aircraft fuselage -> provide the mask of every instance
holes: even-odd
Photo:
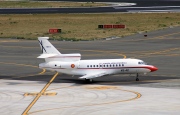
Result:
[[[42,62],[39,66],[40,68],[44,68],[50,70],[54,70],[58,72],[67,74],[76,75],[83,75],[95,73],[99,73],[101,71],[107,74],[125,74],[142,73],[146,73],[154,71],[158,70],[157,69],[157,68],[151,65],[149,65],[145,64],[142,60],[136,59],[97,59],[95,60],[83,60],[68,62],[54,61],[43,63]]]

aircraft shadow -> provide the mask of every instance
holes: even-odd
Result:
[[[82,85],[93,84],[113,85],[129,85],[142,84],[157,83],[164,80],[164,81],[172,79],[180,79],[180,77],[176,77],[162,76],[141,76],[139,77],[140,81],[135,81],[135,75],[134,77],[130,76],[120,76],[122,75],[116,76],[105,76],[98,78],[93,79],[93,82],[87,82],[83,79],[78,79],[79,76],[71,77],[70,75],[66,75],[65,74],[57,76],[53,82],[54,83],[74,83],[76,85]],[[45,83],[43,82],[49,82],[49,81],[52,77],[52,75],[45,75],[27,76],[23,77],[9,76],[5,76],[1,75],[0,78],[0,79],[11,80],[22,80],[22,84],[24,80],[29,81],[38,81],[38,83],[43,84]],[[11,82],[11,85],[21,84],[21,82]]]

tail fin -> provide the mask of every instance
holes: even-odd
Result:
[[[53,61],[79,61],[81,58],[81,54],[77,53],[71,54],[62,54],[48,41],[49,37],[38,37],[38,39],[42,52],[42,54],[36,58],[44,58],[46,62]]]
[[[38,39],[42,52],[42,54],[59,54],[57,55],[62,54],[48,41],[49,37],[38,37]]]

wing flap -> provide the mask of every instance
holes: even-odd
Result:
[[[106,75],[106,73],[104,72],[102,73],[92,74],[88,74],[81,77],[78,78],[80,79],[90,79],[100,77]]]

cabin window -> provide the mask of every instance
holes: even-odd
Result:
[[[124,64],[121,65],[124,66]]]
[[[118,65],[121,66],[121,64]]]
[[[92,67],[92,65],[89,66]]]
[[[105,68],[105,65],[104,66]]]
[[[86,66],[89,67],[89,65]]]
[[[102,65],[99,66],[102,67]]]
[[[99,66],[97,65],[96,65],[97,67]]]
[[[95,65],[92,66],[95,67]]]

